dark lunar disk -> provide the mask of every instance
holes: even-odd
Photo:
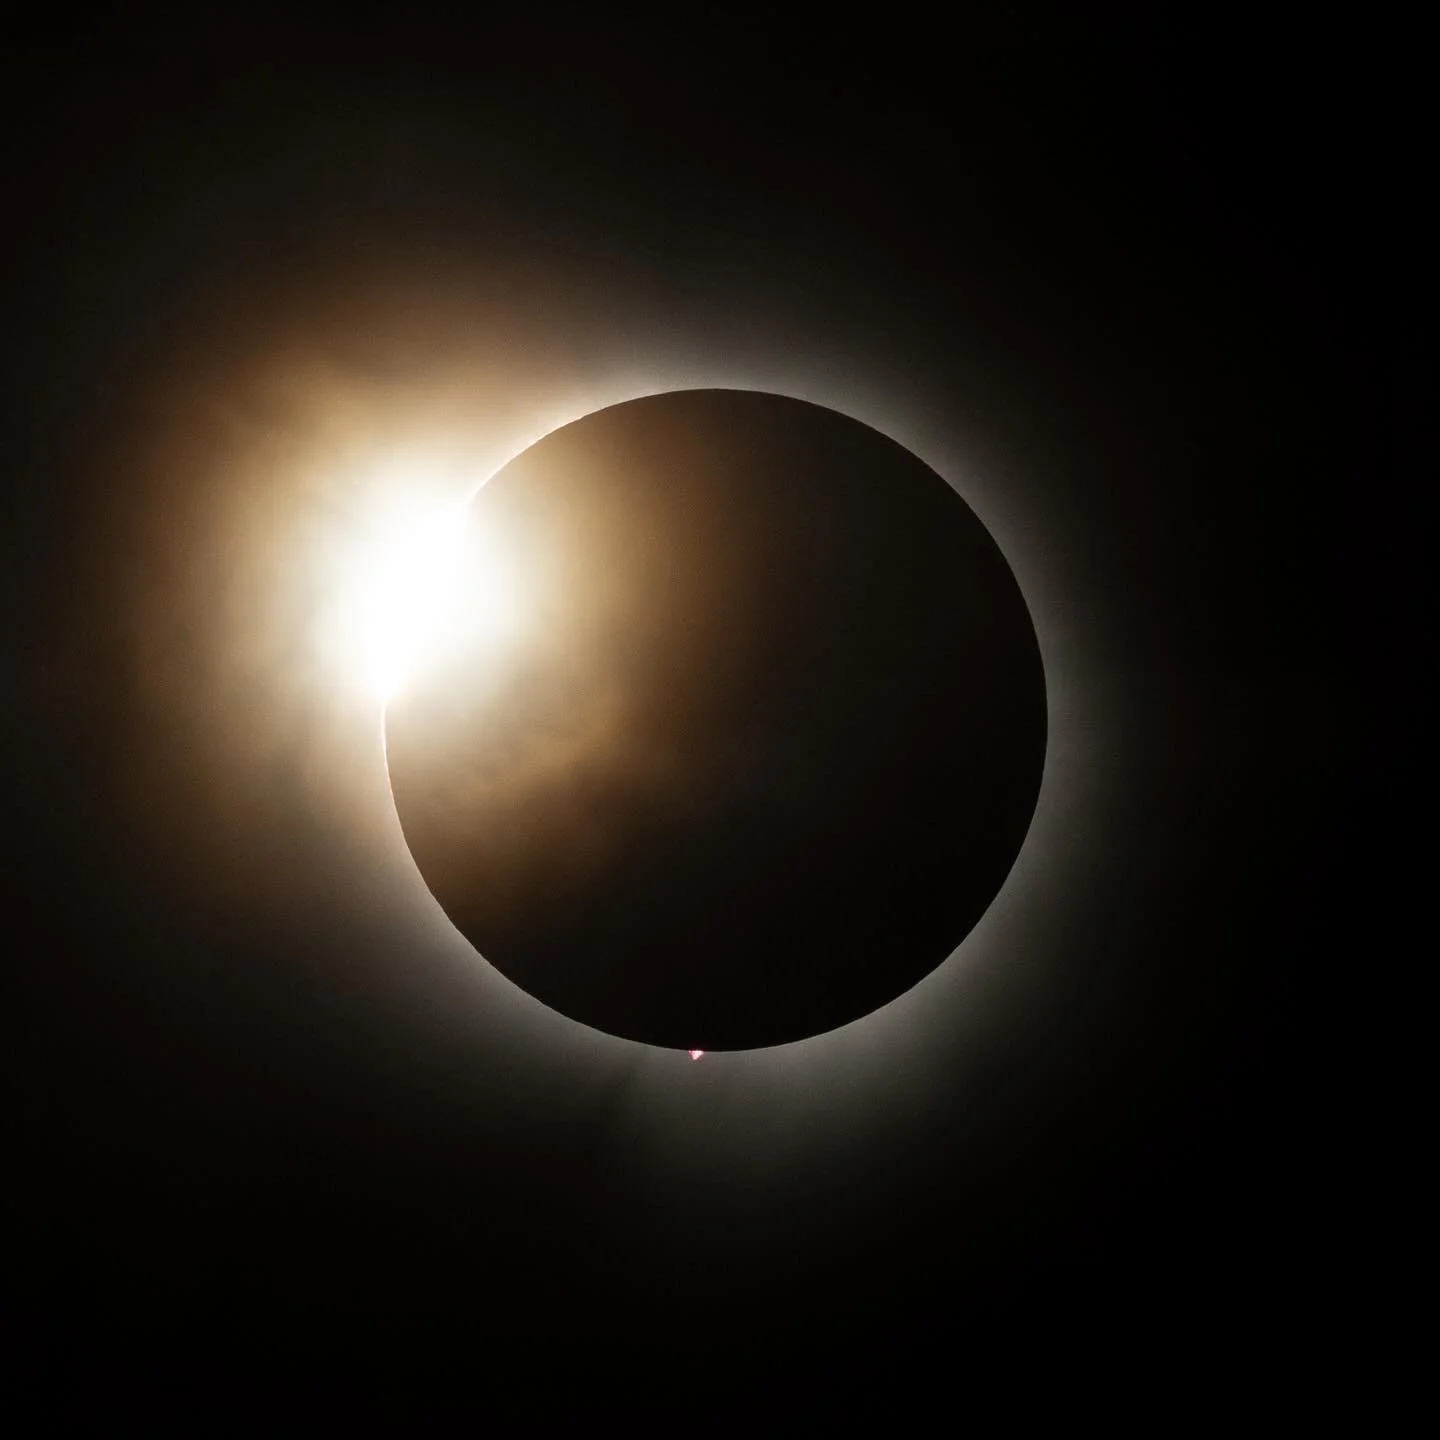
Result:
[[[705,389],[644,398],[596,412],[550,434],[500,471],[470,507],[475,533],[502,537],[527,595],[523,636],[501,645],[480,625],[470,647],[392,704],[387,716],[388,765],[399,818],[421,874],[450,919],[488,961],[532,996],[568,1016],[616,1035],[675,1049],[733,1050],[800,1040],[861,1017],[903,993],[950,956],[991,903],[1016,858],[1038,798],[1046,740],[1045,680],[1035,632],[1016,581],[994,541],[954,489],[900,445],[850,418],[792,398]]]

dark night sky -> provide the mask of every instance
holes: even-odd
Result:
[[[886,25],[840,33],[700,7],[663,25],[478,18],[463,32],[407,8],[387,32],[280,20],[22,29],[3,59],[5,191],[4,567],[8,781],[6,1283],[29,1341],[12,1354],[21,1373],[137,1377],[171,1364],[230,1388],[325,1377],[489,1405],[605,1403],[693,1416],[711,1405],[844,1401],[922,1382],[963,1392],[978,1357],[1186,1351],[1230,1369],[1297,1325],[1332,1333],[1352,1248],[1330,1207],[1356,1121],[1318,1012],[1342,996],[1334,955],[1392,963],[1367,897],[1397,844],[1380,817],[1401,776],[1403,725],[1380,717],[1410,686],[1407,638],[1419,596],[1398,480],[1385,115],[1358,101],[1380,63],[1356,37],[1178,37],[1158,25],[974,26],[952,39]],[[1050,669],[1053,772],[1026,884],[1007,897],[969,970],[956,958],[906,1004],[801,1051],[693,1066],[568,1027],[481,976],[396,865],[368,728],[267,650],[239,653],[290,574],[246,548],[236,516],[291,514],[283,458],[315,392],[404,397],[411,416],[472,365],[485,423],[518,424],[632,375],[797,390],[914,442],[987,520],[1025,588]],[[515,1377],[526,1362],[550,1368],[539,1393]]]

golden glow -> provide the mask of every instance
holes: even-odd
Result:
[[[369,507],[331,538],[321,621],[323,647],[345,683],[368,698],[387,702],[421,674],[429,673],[463,645],[500,645],[520,631],[526,606],[513,549],[493,528],[480,525],[469,507],[470,491],[440,501],[437,486],[417,465],[399,465],[380,474]]]

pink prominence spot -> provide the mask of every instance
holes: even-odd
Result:
[[[688,1053],[692,1061],[697,1061],[706,1053],[700,1049],[690,1049]]]

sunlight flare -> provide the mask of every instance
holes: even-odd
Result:
[[[429,487],[398,466],[390,485],[383,485],[370,507],[331,539],[322,626],[324,647],[346,683],[371,700],[388,703],[410,683],[476,641],[497,644],[509,640],[520,627],[524,608],[513,547],[474,517],[469,490],[458,499],[438,500]]]

